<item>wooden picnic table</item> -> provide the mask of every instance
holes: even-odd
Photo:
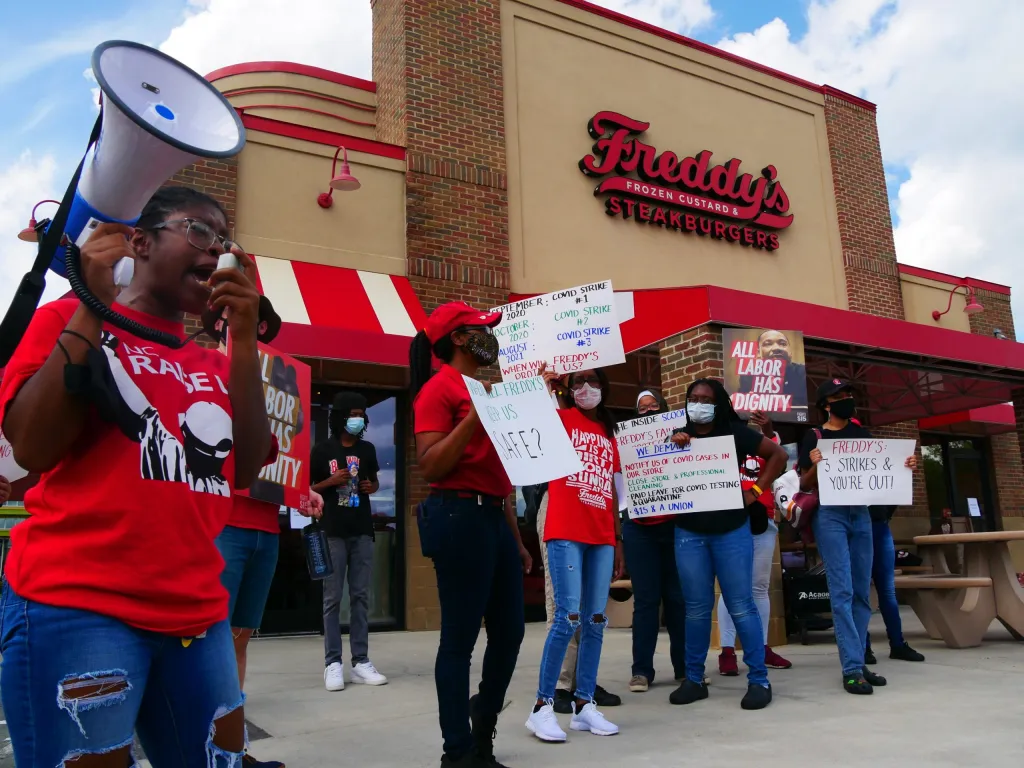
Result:
[[[897,577],[897,587],[917,592],[912,604],[932,637],[951,641],[950,632],[935,623],[935,618],[941,613],[958,625],[969,618],[973,627],[954,647],[977,644],[993,618],[998,618],[1016,640],[1024,640],[1024,589],[1018,581],[1009,550],[1009,541],[1024,541],[1024,531],[997,531],[916,536],[914,541],[925,564],[932,568],[932,576]],[[963,574],[952,574],[945,557],[945,548],[949,545],[963,545]]]

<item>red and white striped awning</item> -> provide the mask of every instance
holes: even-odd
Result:
[[[272,346],[290,355],[403,366],[407,365],[410,339],[424,326],[426,316],[407,278],[333,266],[263,257],[253,257],[257,268],[257,285],[270,301],[282,319],[282,328]]]

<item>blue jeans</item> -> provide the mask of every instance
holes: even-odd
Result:
[[[472,749],[473,743],[469,721],[469,696],[471,658],[483,621],[487,638],[479,689],[479,712],[496,717],[504,705],[504,697],[514,671],[525,629],[524,622],[523,572],[516,542],[500,507],[478,505],[475,499],[447,498],[431,495],[419,507],[417,520],[423,554],[434,561],[441,614],[441,632],[435,667],[435,678],[444,751],[453,759],[458,759]]]
[[[721,534],[698,534],[677,527],[675,533],[677,569],[686,606],[686,675],[688,680],[699,684],[703,681],[706,659],[710,646],[712,612],[715,602],[715,581],[717,577],[725,603],[743,647],[743,659],[748,669],[748,683],[768,687],[768,680],[761,620],[752,595],[753,539],[749,526],[745,523],[732,531]]]
[[[197,768],[237,766],[242,752],[229,752],[214,744],[214,721],[242,706],[231,631],[226,620],[218,623],[186,647],[181,639],[138,630],[112,618],[81,610],[55,607],[25,600],[5,584],[0,599],[0,653],[3,657],[0,693],[10,732],[15,761],[19,768],[52,768],[82,755],[103,753],[130,746],[135,730],[154,768]]]
[[[812,526],[819,552],[825,564],[835,634],[844,676],[861,674],[864,667],[864,652],[871,613],[870,598],[870,585],[873,555],[873,540],[870,516],[866,506],[821,506],[812,519]]]
[[[632,634],[632,675],[641,675],[653,683],[655,676],[653,662],[661,624],[661,606],[664,602],[664,615],[670,643],[670,655],[675,679],[685,677],[685,606],[675,562],[675,523],[671,520],[654,525],[642,525],[626,519],[622,526],[624,554],[633,589],[634,603]]]
[[[571,640],[579,628],[580,632],[576,679],[577,683],[576,698],[592,702],[596,685],[603,639],[603,633],[607,620],[605,613],[614,566],[614,547],[607,545],[594,545],[559,539],[547,541],[546,546],[555,604],[555,615],[547,635],[541,659],[538,699],[553,700],[563,660]]]
[[[271,587],[278,559],[279,545],[279,535],[256,530],[229,526],[224,528],[215,542],[225,563],[221,579],[229,594],[229,622],[232,627],[242,629],[258,629],[261,623],[264,610]]]
[[[905,644],[902,632],[902,624],[895,592],[895,546],[888,521],[872,521],[873,543],[873,557],[872,576],[874,580],[879,603],[879,608],[884,621],[889,642],[891,648],[897,648]],[[865,646],[870,649],[870,636]]]

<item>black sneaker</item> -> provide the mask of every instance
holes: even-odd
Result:
[[[572,692],[564,689],[556,689],[553,706],[555,712],[561,714],[574,714],[573,706],[574,698]]]
[[[758,710],[766,707],[772,702],[772,690],[770,685],[764,686],[757,684],[749,684],[747,692],[741,702],[741,708],[745,710]]]
[[[476,753],[471,751],[456,759],[451,758],[447,753],[441,759],[441,768],[493,768],[493,766],[483,761]]]
[[[695,683],[687,679],[683,681],[679,687],[670,694],[670,702],[675,705],[684,705],[708,698],[708,689],[706,685],[702,683]]]
[[[877,664],[877,659],[873,653],[872,649],[869,648],[865,650],[864,656],[865,664],[869,665],[873,665]]]
[[[866,681],[873,687],[884,687],[887,683],[886,678],[871,671],[865,667],[863,670],[863,675]]]
[[[600,708],[620,706],[622,702],[621,697],[615,694],[609,692],[600,685],[596,685],[593,701]]]
[[[279,761],[262,761],[258,760],[249,753],[245,753],[242,758],[242,764],[243,768],[285,768],[285,764]]]
[[[844,677],[843,684],[844,688],[848,693],[860,695],[869,695],[873,694],[873,688],[867,681],[863,675],[852,675]]]
[[[908,643],[904,642],[902,645],[892,648],[890,652],[890,659],[901,660],[915,662],[921,662],[925,661],[924,655],[913,649]]]

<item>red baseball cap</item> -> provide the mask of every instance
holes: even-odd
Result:
[[[462,302],[449,302],[438,307],[432,312],[424,327],[424,331],[431,344],[435,344],[439,340],[461,327],[476,326],[493,327],[500,323],[502,316],[502,312],[483,312],[473,308]]]

